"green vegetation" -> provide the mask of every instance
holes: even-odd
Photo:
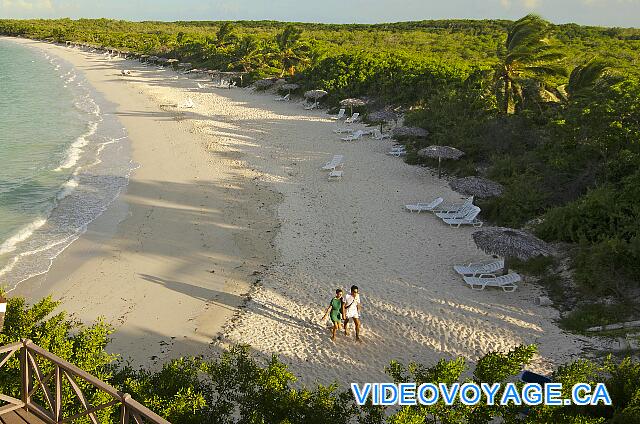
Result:
[[[323,101],[330,108],[346,97],[369,97],[369,110],[389,105],[405,110],[406,123],[430,130],[428,140],[407,140],[409,163],[433,165],[432,161],[418,157],[414,151],[431,144],[451,145],[467,152],[463,160],[443,164],[449,173],[461,175],[482,174],[505,185],[503,196],[481,202],[483,218],[497,224],[519,227],[529,223],[543,239],[573,245],[571,265],[579,296],[588,302],[612,296],[619,302],[639,304],[640,290],[640,170],[640,30],[551,24],[531,14],[516,22],[494,20],[478,21],[454,20],[365,25],[290,24],[270,21],[250,22],[131,22],[107,20],[0,20],[0,33],[62,42],[67,40],[122,50],[175,58],[203,68],[249,72],[244,83],[266,76],[285,76],[301,85],[300,90],[323,89],[330,93]],[[624,320],[638,314],[638,308],[621,308],[629,311]]]
[[[21,298],[11,298],[8,303],[5,326],[0,338],[1,345],[29,338],[42,347],[82,368],[133,397],[175,424],[257,423],[322,424],[326,423],[397,424],[434,422],[451,423],[489,423],[499,416],[506,422],[535,423],[543,422],[572,423],[635,422],[629,418],[637,418],[640,408],[640,364],[630,359],[619,361],[608,359],[601,364],[580,360],[557,368],[552,377],[554,381],[563,382],[566,398],[572,385],[578,382],[604,382],[612,398],[613,406],[537,406],[529,407],[486,405],[466,406],[459,402],[447,407],[441,400],[432,406],[415,406],[386,411],[381,407],[368,406],[357,407],[351,392],[334,384],[310,389],[294,384],[296,379],[286,366],[274,356],[265,361],[251,354],[247,346],[235,346],[216,359],[182,358],[168,362],[159,370],[133,369],[116,361],[116,357],[105,352],[112,329],[100,321],[89,327],[85,327],[72,320],[63,312],[51,315],[58,305],[48,297],[29,308]],[[535,346],[520,346],[507,353],[488,352],[471,371],[464,359],[442,360],[434,365],[391,363],[385,371],[394,382],[437,383],[473,382],[490,384],[511,381],[531,360],[536,351]],[[19,397],[19,360],[14,357],[4,365],[0,374],[0,393]],[[98,418],[103,423],[120,423],[117,406],[100,411]],[[77,403],[67,386],[63,392],[65,417],[71,416]],[[82,389],[91,405],[106,400],[104,394],[82,384]],[[51,370],[45,361],[39,364],[45,374]],[[89,420],[76,419],[73,423],[85,423]],[[44,404],[44,399],[36,397],[36,401]]]

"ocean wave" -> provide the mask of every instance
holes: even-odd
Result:
[[[67,156],[60,166],[54,170],[59,171],[73,167],[77,163],[81,156],[83,152],[83,148],[89,143],[88,137],[92,136],[97,130],[98,126],[98,122],[90,122],[88,131],[82,135],[78,137],[74,143],[70,146],[67,152]]]
[[[46,222],[46,218],[38,218],[29,224],[20,229],[20,230],[0,245],[0,255],[3,255],[12,252],[17,248],[18,244],[26,240],[37,230],[43,226]]]
[[[1,277],[11,272],[20,261],[30,256],[34,256],[52,249],[60,245],[65,245],[65,247],[49,258],[50,262],[54,259],[67,247],[81,235],[85,231],[80,231],[66,237],[46,244],[38,248],[20,253],[12,258],[7,265],[0,269],[0,277]],[[16,288],[19,283],[34,276],[46,273],[50,269],[50,265],[47,269],[40,272],[35,272],[22,279],[21,281],[16,282],[12,289],[6,291],[8,292]],[[81,230],[86,230],[86,225],[85,227]]]

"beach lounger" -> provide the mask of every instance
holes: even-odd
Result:
[[[346,141],[347,142],[359,140],[363,135],[365,133],[361,130],[359,130],[355,132],[350,136],[345,137],[341,138],[342,141]]]
[[[353,128],[347,127],[336,127],[333,131],[334,133],[339,134],[352,133],[354,132]]]
[[[462,225],[471,225],[475,227],[481,227],[483,224],[483,222],[477,219],[477,217],[481,210],[478,206],[473,206],[464,217],[456,218],[443,218],[443,221],[450,226],[458,228]]]
[[[359,114],[360,113],[356,112],[351,117],[346,119],[344,122],[346,124],[354,124],[352,123],[358,122],[359,118]]]
[[[534,383],[542,385],[550,383],[554,380],[544,375],[532,372],[533,371],[523,370],[518,376],[519,381],[526,383]]]
[[[473,196],[469,196],[463,203],[459,204],[448,205],[443,207],[436,211],[436,216],[443,218],[459,216],[461,212],[464,213],[466,209],[473,205]]]
[[[400,149],[396,150],[392,150],[387,153],[387,154],[395,157],[399,157],[407,154],[406,150]]]
[[[463,276],[476,276],[482,274],[493,274],[503,269],[504,267],[504,260],[498,260],[488,263],[470,263],[466,265],[454,265],[453,268],[455,272]]]
[[[288,95],[282,96],[277,97],[273,100],[278,101],[284,101],[286,102],[290,100],[290,94],[286,94]]]
[[[307,106],[304,107],[305,110],[312,110],[317,108],[318,107],[318,103],[314,103],[314,104]]]
[[[341,170],[334,170],[329,173],[328,178],[329,181],[337,180],[341,179],[343,175],[343,171]]]
[[[439,197],[428,203],[424,203],[420,202],[413,204],[405,205],[405,208],[411,212],[416,212],[420,213],[422,211],[432,211],[439,205],[443,202],[443,197]]]
[[[341,109],[340,109],[337,115],[338,116],[331,117],[332,120],[340,120],[343,118],[344,118],[346,110],[343,108]]]
[[[469,213],[475,206],[471,203],[467,203],[462,206],[457,212],[441,212],[438,210],[434,211],[436,216],[442,219],[458,219],[466,217]]]
[[[372,131],[372,135],[375,140],[382,140],[390,138],[392,136],[389,134],[384,134],[377,128]]]
[[[332,159],[332,160],[326,163],[322,168],[324,170],[335,170],[335,168],[341,165],[344,157],[343,155],[335,155]]]
[[[192,108],[194,107],[194,103],[192,99],[190,98],[188,98],[185,102],[180,105],[179,107],[184,108]]]
[[[507,292],[513,292],[518,288],[516,283],[522,280],[520,275],[516,273],[511,273],[503,276],[497,276],[494,274],[482,274],[476,277],[463,277],[465,282],[474,290],[484,290],[485,287],[498,287]]]

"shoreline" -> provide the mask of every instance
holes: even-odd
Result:
[[[120,69],[136,64],[71,50],[62,46],[22,39],[11,39],[17,42],[34,46],[71,63],[114,107],[102,112],[117,116],[127,131],[131,146],[132,160],[140,166],[132,173],[127,187],[105,212],[88,226],[87,231],[56,258],[48,273],[23,281],[14,293],[33,301],[49,294],[62,301],[61,307],[87,324],[102,316],[117,329],[109,349],[138,365],[163,361],[168,358],[202,354],[238,311],[255,278],[251,274],[258,266],[269,264],[274,256],[271,246],[253,231],[246,242],[238,235],[245,229],[230,225],[229,218],[219,212],[229,207],[222,188],[230,179],[238,188],[235,200],[271,204],[278,199],[249,187],[253,183],[243,169],[228,166],[229,158],[215,155],[205,149],[206,141],[192,133],[188,125],[180,122],[180,112],[167,112],[119,76]],[[274,229],[277,224],[268,216],[261,216],[259,228]],[[138,64],[142,72],[155,72]],[[240,155],[232,160],[242,160]]]
[[[111,87],[138,108],[120,106],[118,112],[129,132],[134,155],[148,162],[135,172],[118,208],[111,208],[74,248],[77,269],[68,278],[60,265],[55,292],[65,294],[63,308],[77,312],[83,320],[106,308],[105,301],[117,302],[119,314],[111,314],[129,339],[117,333],[111,349],[135,352],[138,339],[158,346],[137,349],[138,357],[164,359],[180,354],[200,353],[221,334],[213,349],[244,342],[263,355],[278,354],[304,384],[385,380],[384,368],[392,360],[430,364],[461,355],[472,361],[492,350],[506,351],[520,344],[537,343],[540,351],[531,368],[543,372],[574,357],[597,343],[592,339],[563,332],[555,323],[559,313],[553,308],[536,306],[532,300],[541,294],[541,288],[524,282],[513,294],[497,290],[471,291],[452,270],[451,265],[489,259],[472,243],[473,228],[452,229],[427,214],[409,214],[401,205],[441,196],[451,202],[461,198],[428,169],[409,165],[387,155],[391,142],[368,140],[345,144],[331,131],[333,123],[323,111],[305,111],[293,102],[273,102],[273,95],[243,90],[196,89],[196,80],[130,61],[111,61],[60,46],[51,46],[70,55],[86,55],[110,75]],[[359,345],[341,335],[331,344],[327,326],[318,320],[336,287],[347,287],[357,283],[363,297],[363,344]],[[335,154],[345,154],[345,174],[341,181],[329,182],[320,167]],[[175,310],[180,325],[157,315],[175,306],[177,301],[203,308],[196,319],[183,304]],[[170,183],[172,165],[188,167],[188,176],[178,184]],[[160,104],[182,104],[189,97],[195,104],[193,109],[161,110]],[[107,218],[118,230],[113,238],[98,230]],[[175,244],[158,250],[151,242],[165,243],[167,236]],[[125,67],[132,70],[131,78],[112,75]],[[155,296],[157,308],[145,307],[146,296]],[[96,272],[112,272],[116,278],[94,277]],[[197,219],[199,231],[181,223]],[[203,227],[220,238],[201,237]],[[115,279],[119,283],[111,289],[100,284]],[[141,269],[154,269],[171,277],[154,275]],[[184,254],[179,262],[170,256],[175,250]],[[186,337],[178,332],[199,329]],[[117,211],[126,218],[117,225]],[[174,260],[170,270],[161,261]],[[194,270],[189,262],[196,261],[200,269]],[[126,309],[128,302],[136,306],[131,312]]]

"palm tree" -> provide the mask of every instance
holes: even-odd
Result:
[[[566,90],[569,96],[573,98],[580,96],[589,95],[598,82],[600,81],[607,71],[611,69],[611,63],[605,60],[597,58],[593,58],[581,66],[580,65],[573,69],[570,75]]]
[[[217,48],[222,48],[234,43],[236,41],[237,37],[234,31],[234,26],[230,22],[226,22],[221,25],[216,34],[216,42],[215,44]]]
[[[515,22],[509,30],[505,44],[502,50],[497,53],[501,61],[497,67],[495,77],[503,96],[503,111],[507,114],[515,112],[515,98],[522,98],[522,81],[527,78],[551,75],[565,74],[566,70],[556,62],[565,56],[554,48],[548,39],[549,23],[536,15],[530,14]]]
[[[249,72],[256,68],[260,67],[263,59],[263,55],[261,51],[261,47],[255,36],[245,36],[236,45],[234,53],[234,59],[230,65],[232,67],[242,67],[244,72]]]
[[[298,65],[309,61],[308,57],[309,49],[308,45],[300,41],[302,30],[292,25],[287,25],[282,32],[276,35],[277,52],[275,54],[277,59],[281,65],[282,71],[280,77],[284,76],[286,72],[293,76]]]

